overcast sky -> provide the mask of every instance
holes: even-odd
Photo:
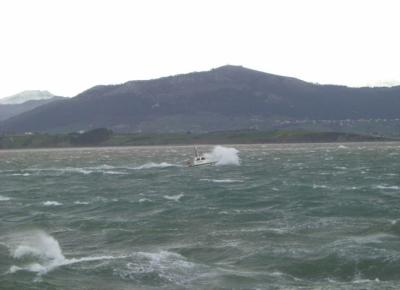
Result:
[[[297,77],[310,82],[341,84],[352,86],[400,84],[400,42],[399,38],[400,18],[400,1],[394,0],[323,0],[242,0],[167,0],[111,0],[107,1],[95,0],[0,0],[0,98],[30,89],[48,90],[58,95],[73,96],[94,85],[118,83],[138,79],[146,79],[194,71],[207,70],[226,64],[239,65],[271,73]]]

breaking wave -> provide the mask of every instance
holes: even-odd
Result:
[[[104,260],[111,259],[124,258],[125,256],[120,257],[106,256],[97,256],[77,258],[73,258],[69,259],[64,256],[58,241],[53,237],[42,231],[33,231],[31,232],[25,232],[14,236],[10,239],[9,244],[10,255],[17,261],[21,261],[21,265],[12,265],[9,269],[8,273],[14,273],[18,271],[23,271],[34,272],[39,275],[43,275],[61,266],[73,264],[82,262]]]
[[[211,152],[205,154],[206,158],[207,158],[217,163],[215,164],[217,165],[240,165],[239,151],[237,149],[228,147],[219,146],[215,146]]]

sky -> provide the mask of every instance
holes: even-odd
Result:
[[[397,33],[400,26],[400,0],[196,0],[39,0],[0,0],[0,97],[4,97],[26,90],[48,90],[57,95],[71,97],[95,85],[122,83],[131,80],[155,78],[182,73],[207,70],[227,64],[238,65],[275,74],[291,76],[315,83],[355,86],[387,86],[400,84],[400,38]]]

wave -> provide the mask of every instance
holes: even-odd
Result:
[[[152,202],[152,200],[147,198],[141,198],[140,200],[139,198],[139,203],[148,202]]]
[[[98,166],[88,167],[94,170],[104,170],[115,169],[115,167],[110,165],[104,164]]]
[[[61,168],[36,168],[26,169],[25,171],[33,172],[33,174],[38,175],[46,174],[53,172],[62,174],[67,173],[78,173],[87,175],[93,173],[93,170],[85,169],[87,168],[73,167],[65,167]]]
[[[354,279],[352,282],[352,283],[357,284],[372,283],[370,282],[375,283],[379,283],[380,281],[380,279],[378,278],[373,279],[375,280],[367,279]]]
[[[53,237],[42,231],[31,231],[18,234],[11,238],[9,245],[11,256],[15,259],[23,262],[25,261],[29,261],[29,263],[22,265],[12,265],[9,269],[8,273],[14,273],[18,271],[36,272],[39,276],[45,274],[61,266],[69,265],[77,263],[92,261],[115,259],[127,257],[125,256],[116,257],[112,256],[95,256],[67,259],[63,254],[58,241]]]
[[[87,205],[90,203],[86,201],[82,201],[76,200],[78,201],[74,201],[74,204],[79,205]]]
[[[228,147],[219,146],[215,146],[212,151],[213,152],[207,153],[205,154],[206,158],[207,158],[217,163],[215,164],[217,165],[240,165],[239,151],[237,149]]]
[[[326,189],[330,187],[326,185],[313,184],[313,189]]]
[[[12,199],[9,197],[0,195],[0,201],[8,201]]]
[[[9,175],[12,176],[22,176],[26,177],[27,176],[31,176],[31,174],[29,173],[13,173]]]
[[[143,252],[138,252],[131,255],[132,261],[128,262],[124,267],[115,269],[114,272],[121,278],[125,280],[135,280],[140,279],[145,274],[154,275],[162,286],[168,283],[172,283],[176,285],[186,286],[185,289],[187,288],[187,283],[194,280],[196,276],[200,276],[209,269],[205,266],[187,261],[185,257],[177,253],[164,250],[155,253]]]
[[[67,168],[51,169],[49,170],[52,171],[58,171],[62,173],[80,173],[86,175],[93,173],[95,171],[88,169],[82,168],[66,167]]]
[[[99,166],[79,167],[72,167],[50,168],[35,168],[25,169],[29,172],[21,173],[12,174],[14,175],[28,176],[33,174],[38,175],[52,173],[52,172],[56,174],[75,173],[87,175],[94,174],[104,174],[123,175],[128,174],[127,172],[112,170],[117,168],[116,167],[104,164]]]
[[[207,181],[217,183],[239,183],[243,182],[242,180],[232,179],[199,179],[202,181]]]
[[[180,284],[193,278],[193,274],[198,273],[201,265],[195,264],[187,260],[180,254],[164,250],[156,252],[134,252],[127,255],[114,256],[110,255],[104,255],[75,258],[66,258],[63,253],[59,243],[55,238],[43,231],[31,231],[12,235],[6,244],[10,251],[11,257],[15,260],[15,264],[10,266],[8,270],[5,274],[13,274],[20,271],[36,273],[36,280],[40,280],[42,276],[60,267],[80,263],[109,260],[122,259],[128,259],[127,263],[113,269],[114,273],[125,279],[136,279],[146,273],[154,274],[164,282],[171,282]]]
[[[181,193],[181,194],[171,196],[167,195],[162,196],[166,199],[176,201],[178,201],[185,195]]]
[[[131,168],[137,170],[145,169],[160,168],[174,167],[178,167],[181,165],[171,164],[166,162],[158,163],[151,162],[144,164],[140,166],[135,167]]]
[[[126,175],[129,173],[120,171],[114,171],[110,170],[109,171],[105,171],[101,172],[104,174],[115,175]]]
[[[47,201],[43,202],[43,205],[48,206],[58,206],[62,205],[62,203],[55,201]]]
[[[399,186],[394,186],[382,185],[378,185],[374,187],[377,189],[386,189],[395,190],[399,190],[400,188]]]

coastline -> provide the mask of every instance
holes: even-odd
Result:
[[[70,138],[71,134],[46,134],[16,135],[0,136],[0,150],[30,150],[34,149],[39,150],[95,148],[109,148],[116,147],[121,148],[128,147],[147,147],[190,146],[197,145],[202,146],[225,145],[246,145],[275,144],[301,144],[314,143],[319,144],[328,143],[364,143],[387,142],[398,142],[399,140],[391,138],[380,137],[350,133],[330,132],[279,131],[266,132],[264,131],[225,131],[221,132],[201,133],[196,134],[190,133],[136,133],[124,134],[114,133],[101,140],[96,140],[85,143],[74,143]]]

